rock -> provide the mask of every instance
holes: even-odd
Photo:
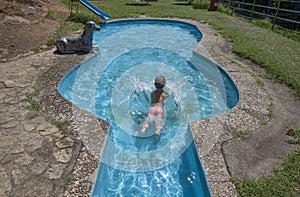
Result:
[[[13,155],[14,154],[23,153],[25,150],[24,145],[22,144],[18,145],[14,145],[13,149],[12,150]]]
[[[34,130],[34,129],[37,127],[31,124],[24,124],[24,126],[23,126],[25,131],[29,132]]]
[[[28,6],[27,8],[23,8],[21,9],[25,15],[37,15],[39,12],[36,8],[32,6]]]
[[[9,88],[19,87],[23,88],[31,85],[30,84],[29,82],[21,81],[7,80],[3,82],[5,83],[5,85]]]
[[[72,148],[67,148],[69,149],[64,149],[57,152],[53,154],[56,160],[63,163],[67,163],[69,160],[70,162],[70,160],[72,156]]]
[[[11,127],[2,129],[2,131],[1,131],[3,135],[12,136],[20,135],[19,134],[20,132],[18,127],[14,126],[16,127]]]
[[[70,137],[67,137],[63,139],[57,142],[56,141],[56,146],[61,149],[63,148],[67,148],[73,146],[74,142]]]
[[[5,128],[10,128],[15,127],[20,123],[18,121],[12,120],[13,121],[9,121],[4,124],[2,124],[2,127]]]
[[[6,94],[1,92],[0,95],[0,103],[3,103],[6,96]],[[1,53],[1,49],[0,51]],[[0,58],[1,58],[1,57],[0,56]]]
[[[29,140],[27,144],[27,150],[30,152],[32,152],[42,147],[43,139],[42,137],[36,137],[34,138]]]
[[[23,133],[19,135],[18,135],[16,139],[24,143],[27,143],[28,141],[37,137],[39,137],[39,135],[35,133],[31,132],[27,132],[25,133],[25,132]]]
[[[29,24],[30,22],[30,21],[22,17],[18,16],[5,16],[4,20],[2,21],[6,23],[15,24],[15,25],[18,24]]]
[[[27,166],[32,162],[34,158],[27,154],[23,155],[25,156],[19,157],[19,158],[15,160],[15,163],[20,166]]]
[[[0,116],[0,124],[3,124],[12,120],[13,120],[15,119],[11,116],[13,115],[8,115],[10,116]]]
[[[17,169],[13,169],[15,170],[11,170],[13,171],[11,172],[14,183],[15,184],[20,184],[24,178],[25,176],[23,172],[21,171],[23,170]]]
[[[43,45],[39,48],[42,50],[44,50],[48,48],[48,46],[47,45]]]
[[[25,119],[29,120],[33,118],[37,115],[35,111],[27,111],[24,115]]]
[[[55,142],[53,143],[57,142],[63,138],[65,136],[62,134],[57,132],[57,133],[50,134],[48,137],[47,135],[47,137],[50,143],[51,142]]]
[[[27,196],[34,197],[54,196],[52,194],[53,187],[52,184],[48,182],[42,181],[35,179],[30,179],[24,184],[23,188],[19,191],[17,196],[24,197],[29,197]]]
[[[4,196],[8,196],[12,188],[12,184],[10,180],[10,178],[6,172],[1,166],[0,169],[0,195],[1,197]]]
[[[39,133],[43,136],[49,135],[55,133],[59,131],[58,128],[54,127],[50,127],[52,128],[48,128],[44,130],[41,132]]]
[[[46,175],[47,175],[49,179],[53,180],[54,179],[59,179],[63,173],[63,172],[66,167],[66,165],[64,164],[54,164],[47,170]]]
[[[37,128],[38,131],[44,131],[46,127],[45,124],[40,124]]]
[[[30,170],[35,174],[40,174],[44,172],[47,168],[48,167],[48,163],[44,161],[39,161],[34,163],[30,166]]]

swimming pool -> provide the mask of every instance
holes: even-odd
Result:
[[[193,51],[202,37],[201,32],[194,26],[184,22],[165,20],[147,20],[130,20],[109,22],[101,27],[101,31],[94,34],[94,41],[100,48],[100,53],[91,57],[77,66],[64,77],[57,88],[60,94],[81,108],[110,123],[109,129],[91,196],[210,196],[208,185],[202,165],[198,155],[189,123],[194,120],[215,116],[231,110],[239,102],[239,93],[234,83],[230,77],[222,68],[203,56],[198,54]],[[165,104],[165,124],[161,132],[161,137],[159,143],[154,143],[154,129],[153,124],[142,136],[139,131],[141,123],[147,115],[147,111],[150,105],[150,93],[153,89],[153,80],[156,76],[162,74],[168,79],[165,89],[170,95]]]

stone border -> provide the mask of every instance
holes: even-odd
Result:
[[[33,96],[37,93],[36,83],[39,75],[48,71],[54,64],[63,60],[69,57],[63,56],[54,56],[52,50],[37,54],[15,61],[4,63],[0,63],[0,87],[1,91],[0,96],[0,109],[1,113],[0,120],[0,126],[1,130],[0,135],[0,196],[62,196],[67,175],[72,171],[75,162],[81,148],[81,141],[76,138],[76,136],[61,132],[57,127],[49,122],[42,113],[32,109],[38,106],[37,102],[38,98]]]

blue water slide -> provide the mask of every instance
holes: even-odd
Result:
[[[96,14],[101,17],[105,20],[109,20],[110,19],[110,15],[104,12],[98,8],[93,4],[87,0],[79,0],[79,2],[89,9]]]

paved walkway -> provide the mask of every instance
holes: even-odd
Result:
[[[55,126],[48,121],[36,111],[31,108],[38,106],[33,102],[28,95],[34,93],[36,81],[41,73],[47,71],[51,66],[61,59],[66,57],[53,55],[53,50],[34,55],[12,62],[0,64],[0,129],[0,196],[62,196],[67,175],[71,172],[72,168],[81,146],[78,140],[76,141],[73,136],[64,134]],[[33,104],[28,103],[28,97],[31,103]]]
[[[58,95],[56,90],[57,84],[63,75],[73,66],[83,60],[86,56],[68,55],[54,55],[52,49],[14,61],[0,64],[0,180],[0,197],[5,196],[88,196],[93,180],[93,174],[97,167],[98,159],[107,129],[107,124],[79,110]],[[252,131],[260,127],[263,122],[269,122],[268,109],[271,102],[270,95],[264,90],[259,87],[247,68],[239,61],[237,56],[230,53],[230,47],[226,41],[207,25],[196,23],[204,34],[204,38],[196,50],[206,55],[224,67],[234,79],[241,93],[241,101],[237,107],[227,114],[210,119],[192,122],[192,127],[200,155],[205,168],[213,196],[237,196],[235,188],[231,182],[222,147],[223,143],[232,139],[237,139],[236,131]],[[70,125],[70,130],[64,131],[59,127],[62,120],[74,120]],[[33,109],[40,107],[35,101],[37,98],[42,105],[42,109],[38,112]],[[82,119],[74,121],[75,117],[80,117]]]

